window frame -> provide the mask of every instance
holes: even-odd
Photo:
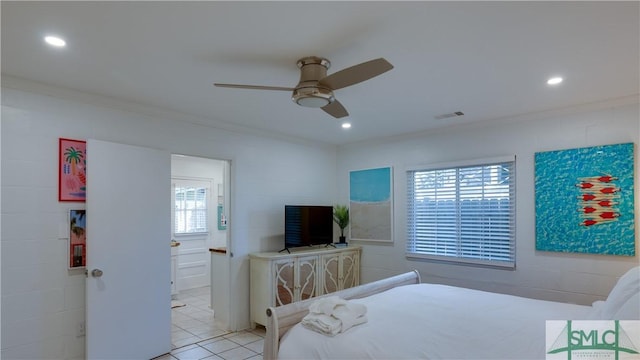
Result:
[[[207,179],[183,178],[172,178],[172,227],[173,236],[177,238],[184,238],[192,236],[201,236],[210,234],[212,230],[212,218],[211,207],[213,203],[212,192],[212,181]],[[187,212],[187,209],[177,209],[176,200],[176,189],[181,187],[192,187],[205,189],[206,193],[205,192],[206,209],[198,209],[204,211],[206,228],[204,231],[182,232],[178,232],[176,226],[176,214],[179,210]]]
[[[406,238],[405,255],[408,260],[423,260],[437,262],[490,267],[511,270],[515,270],[516,264],[516,155],[507,156],[460,161],[413,166],[405,168],[406,182]],[[410,186],[413,182],[415,172],[427,172],[441,170],[457,170],[474,167],[480,167],[503,164],[510,163],[509,196],[509,238],[508,243],[510,260],[499,260],[481,259],[473,257],[465,257],[457,247],[454,255],[433,254],[415,251],[416,240],[411,237],[414,232],[412,226],[414,213],[415,189]],[[455,206],[457,210],[461,208],[459,193],[460,178],[455,180]],[[455,217],[456,225],[456,244],[461,243],[460,230],[460,223],[461,219],[459,211]],[[483,189],[487,185],[483,184]]]

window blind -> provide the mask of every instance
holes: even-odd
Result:
[[[407,257],[423,258],[506,267],[515,267],[515,161],[504,161],[495,163],[489,163],[432,169],[411,170],[407,172]]]
[[[209,231],[208,221],[209,213],[209,187],[207,183],[192,185],[187,182],[177,182],[174,188],[174,230],[175,234],[205,233]]]

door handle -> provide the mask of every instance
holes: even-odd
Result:
[[[103,275],[103,271],[99,269],[94,269],[91,271],[91,275],[94,277],[98,278],[102,276]]]

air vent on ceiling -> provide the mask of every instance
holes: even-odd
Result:
[[[438,120],[454,117],[463,116],[464,114],[464,113],[460,111],[456,111],[456,112],[444,114],[438,115],[434,117],[434,118]]]

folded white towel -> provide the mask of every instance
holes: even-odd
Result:
[[[322,298],[313,302],[309,307],[309,312],[311,313],[320,314],[331,315],[336,307],[339,305],[343,305],[347,303],[347,301],[337,296],[328,296],[330,297]]]
[[[302,325],[310,329],[326,335],[332,336],[345,331],[352,327],[366,322],[367,319],[365,315],[367,310],[365,305],[349,302],[336,296],[330,296],[319,300],[312,303],[309,308],[310,313],[301,320]]]
[[[326,335],[333,336],[337,334],[341,331],[342,321],[329,315],[321,314],[310,313],[306,316],[305,316],[301,322],[303,326],[307,327],[309,329]]]
[[[341,333],[352,327],[359,324],[366,322],[367,320],[365,315],[367,310],[365,305],[353,303],[346,303],[348,304],[340,305],[336,306],[331,316],[340,320],[342,325],[341,328]]]

